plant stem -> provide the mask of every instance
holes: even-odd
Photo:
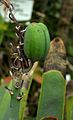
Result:
[[[23,92],[23,98],[21,99],[20,106],[20,111],[19,114],[20,112],[19,116],[19,120],[23,120],[25,116],[25,112],[24,114],[26,107],[26,106],[28,95],[32,81],[33,76],[34,72],[35,71],[37,67],[39,62],[38,61],[34,63],[30,71],[26,74],[24,73],[22,77],[22,78],[24,81],[21,91],[22,94]]]

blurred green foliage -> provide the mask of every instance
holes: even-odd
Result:
[[[0,44],[3,44],[1,43],[6,41],[4,40],[8,41],[6,40],[13,40],[13,38],[15,38],[14,28],[14,24],[8,23],[6,23],[2,17],[1,15],[0,18]]]
[[[2,43],[4,35],[4,33],[7,29],[8,25],[7,27],[7,23],[6,25],[2,17],[0,15],[0,45]]]

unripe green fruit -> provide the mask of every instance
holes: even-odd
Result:
[[[25,33],[24,40],[24,51],[27,57],[33,61],[39,61],[44,60],[45,56],[46,56],[48,51],[50,47],[50,37],[47,27],[42,23],[31,23],[27,28]]]

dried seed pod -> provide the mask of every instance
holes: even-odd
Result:
[[[66,72],[66,65],[67,67],[66,58],[66,51],[63,40],[61,38],[57,37],[58,38],[53,39],[50,44],[50,49],[48,53],[44,62],[44,71],[53,70],[54,69],[55,70],[59,70],[64,76]]]

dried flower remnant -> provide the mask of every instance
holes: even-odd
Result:
[[[50,49],[44,62],[44,71],[53,70],[59,70],[64,76],[66,72],[66,65],[67,67],[66,58],[66,51],[63,40],[61,38],[57,37],[58,38],[53,39],[50,44]]]

